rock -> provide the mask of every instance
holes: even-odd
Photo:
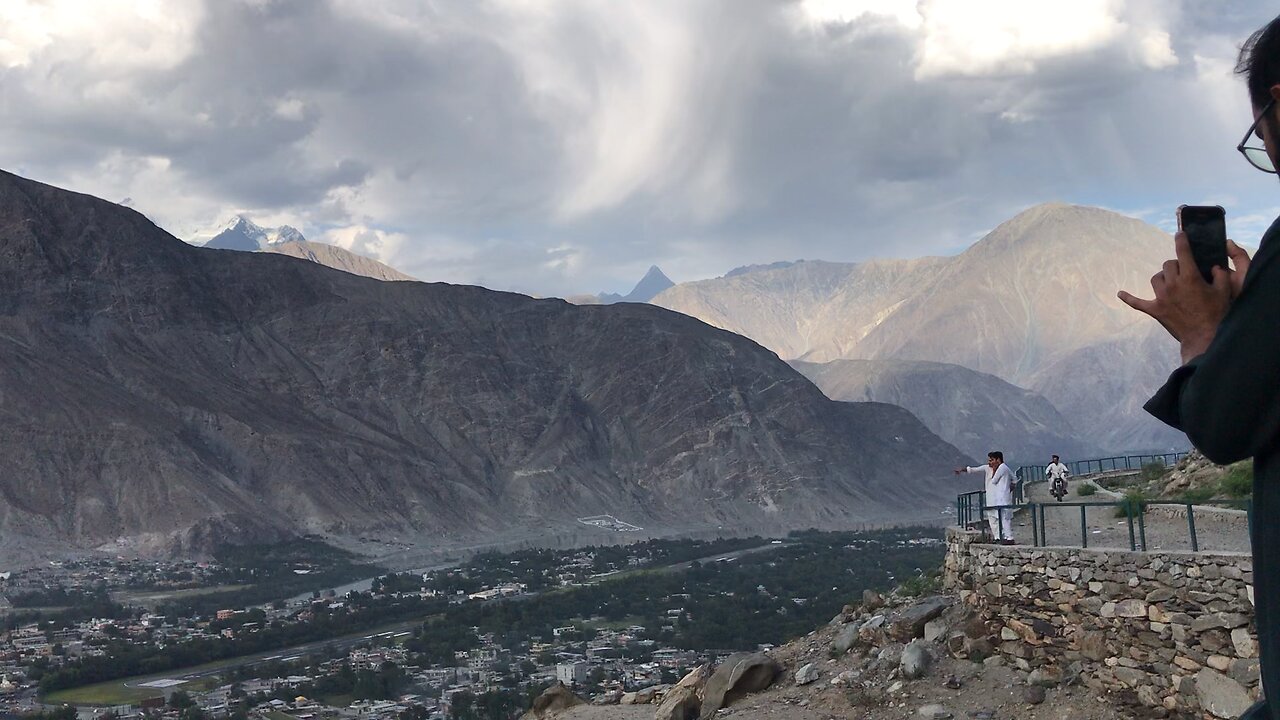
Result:
[[[961,688],[963,684],[957,676],[953,675],[949,675],[943,682],[943,686],[948,689],[957,690]]]
[[[1195,692],[1202,708],[1218,718],[1239,718],[1253,703],[1248,692],[1240,683],[1212,669],[1204,668],[1195,675]]]
[[[952,713],[946,707],[939,704],[929,704],[919,708],[916,714],[920,717],[935,720],[946,720],[954,717]]]
[[[888,620],[888,630],[889,635],[900,641],[908,641],[921,637],[924,631],[924,626],[930,621],[936,618],[951,605],[951,601],[948,597],[934,596],[919,601],[907,608],[898,612]]]
[[[946,635],[949,628],[948,624],[941,619],[936,619],[925,623],[923,636],[926,641],[935,642]]]
[[[1049,688],[1057,686],[1063,682],[1064,674],[1061,668],[1057,666],[1046,665],[1032,670],[1029,675],[1027,680],[1028,684]]]
[[[884,606],[885,602],[883,596],[875,590],[867,589],[863,591],[862,602],[863,609],[869,612],[872,612]]]
[[[782,670],[774,659],[762,653],[740,653],[731,656],[719,666],[706,684],[701,710],[700,719],[705,720],[714,716],[718,710],[729,705],[749,693],[761,691],[769,687]]]
[[[626,705],[647,704],[653,702],[659,686],[652,686],[632,692],[624,693],[620,700],[620,704]]]
[[[843,627],[837,635],[832,644],[832,650],[839,654],[844,654],[859,641],[859,636],[860,626],[857,624],[848,624]]]
[[[857,682],[860,673],[853,671],[843,671],[830,681],[833,686],[850,686]]]
[[[704,688],[711,673],[709,666],[705,665],[693,670],[664,695],[655,712],[655,720],[695,720],[699,716]]]
[[[981,638],[968,639],[965,644],[965,654],[968,659],[976,663],[983,662],[992,657],[995,651],[994,647],[988,640]]]
[[[1046,691],[1044,687],[1037,685],[1024,686],[1022,692],[1023,700],[1029,704],[1036,705],[1043,703],[1046,697]]]
[[[1115,613],[1116,617],[1129,618],[1146,618],[1148,614],[1146,602],[1135,599],[1126,599],[1116,604]]]
[[[522,717],[526,720],[540,720],[549,717],[551,713],[586,703],[575,695],[561,683],[557,682],[534,699],[531,709]]]
[[[899,668],[901,677],[907,680],[914,680],[924,676],[931,664],[931,659],[926,642],[922,640],[914,640],[904,648],[899,661]]]
[[[801,667],[795,674],[795,683],[798,685],[806,685],[816,681],[820,677],[821,671],[815,664],[810,663]]]
[[[678,687],[672,689],[665,695],[655,711],[654,720],[696,720],[699,715],[701,704],[696,689],[688,687]]]
[[[1257,643],[1247,628],[1240,627],[1231,631],[1231,641],[1237,656],[1241,658],[1252,658],[1256,657],[1258,652]]]

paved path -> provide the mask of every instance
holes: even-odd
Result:
[[[1195,517],[1200,550],[1210,552],[1249,552],[1248,526],[1243,517],[1197,510]],[[1034,483],[1027,487],[1027,502],[1044,504],[1046,541],[1048,545],[1081,546],[1080,507],[1055,507],[1058,503],[1049,493],[1048,483]],[[1149,508],[1145,519],[1147,547],[1150,551],[1186,552],[1191,550],[1188,524],[1185,517],[1172,517],[1158,508]],[[1129,549],[1128,520],[1115,516],[1115,507],[1087,507],[1085,527],[1089,548]],[[1022,510],[1014,518],[1014,534],[1019,544],[1033,544],[1033,529],[1030,514]],[[1075,493],[1082,481],[1073,479],[1070,483],[1070,491],[1063,502],[1108,502],[1113,498],[1100,492],[1083,498]],[[1135,538],[1138,533],[1135,518]]]

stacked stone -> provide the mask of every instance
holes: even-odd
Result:
[[[1079,667],[1082,679],[1093,689],[1119,694],[1121,700],[1170,712],[1205,711],[1216,717],[1236,717],[1259,695],[1259,668],[1253,622],[1251,558],[1244,554],[1152,553],[1004,546],[975,543],[977,534],[951,528],[943,581],[999,631],[993,642],[995,651],[1024,670],[1042,668],[1051,674]]]

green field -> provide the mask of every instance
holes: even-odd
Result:
[[[216,669],[236,664],[241,659],[233,658],[193,667],[183,668],[160,674],[114,680],[62,690],[47,694],[42,701],[48,704],[106,705],[135,704],[143,699],[163,695],[164,691],[158,688],[129,687],[126,683],[133,685],[144,682],[168,678],[199,671]],[[195,679],[173,689],[202,691],[212,689],[219,684],[219,676],[209,676]]]

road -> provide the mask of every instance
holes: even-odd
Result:
[[[1044,504],[1045,536],[1048,545],[1081,546],[1081,510],[1077,507],[1055,507],[1058,503],[1049,493],[1048,483],[1034,483],[1027,486],[1027,502]],[[1247,526],[1240,520],[1225,522],[1218,520],[1223,515],[1206,512],[1196,514],[1197,535],[1201,552],[1248,552],[1249,544]],[[1085,533],[1090,548],[1129,550],[1129,525],[1125,518],[1115,516],[1115,507],[1091,507],[1085,509]],[[1186,517],[1172,517],[1153,508],[1144,517],[1148,551],[1187,552],[1191,551],[1189,530]],[[1020,544],[1033,544],[1033,526],[1029,513],[1022,511],[1014,517],[1014,536]],[[1113,502],[1113,498],[1102,493],[1082,497],[1076,492],[1082,483],[1074,478],[1069,484],[1070,492],[1062,502]],[[1135,537],[1138,532],[1135,520]]]

